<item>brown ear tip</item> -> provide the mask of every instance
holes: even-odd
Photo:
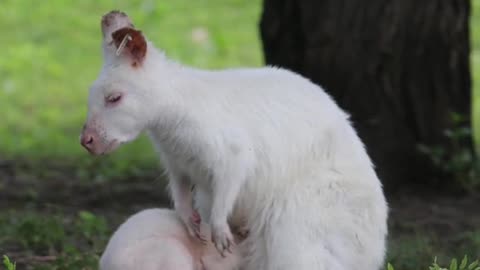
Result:
[[[128,16],[125,12],[118,10],[111,10],[111,11],[103,15],[104,18],[110,16],[118,16],[118,15],[126,17]]]
[[[102,16],[101,23],[102,25],[107,27],[110,26],[111,22],[115,17],[119,17],[128,18],[128,16],[126,13],[119,10],[113,10],[107,13]]]

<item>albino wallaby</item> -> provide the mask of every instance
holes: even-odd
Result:
[[[322,88],[303,77],[290,71],[274,67],[204,70],[185,66],[171,61],[135,28],[126,14],[114,11],[102,17],[103,47],[103,66],[97,79],[90,88],[87,120],[81,136],[81,143],[91,154],[107,154],[122,144],[134,140],[142,131],[147,131],[155,145],[169,177],[169,186],[175,209],[191,235],[201,237],[199,226],[192,222],[193,210],[190,188],[195,185],[195,194],[199,199],[197,204],[202,220],[210,226],[214,244],[221,254],[227,256],[234,241],[228,222],[242,216],[246,221],[250,236],[241,244],[246,253],[242,268],[248,270],[337,270],[348,269],[371,270],[378,269],[383,265],[387,227],[387,206],[381,185],[365,148],[352,126],[347,115]]]

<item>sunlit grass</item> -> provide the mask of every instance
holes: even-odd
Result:
[[[96,76],[101,64],[99,19],[101,15],[112,9],[120,9],[128,12],[138,27],[142,29],[157,46],[163,48],[169,56],[184,63],[200,67],[213,68],[240,66],[258,66],[262,64],[262,56],[258,31],[258,23],[262,0],[186,0],[164,1],[145,0],[99,1],[92,0],[78,1],[49,0],[40,2],[32,0],[5,0],[0,3],[0,41],[2,45],[2,56],[0,60],[0,155],[4,157],[27,157],[31,160],[39,160],[43,158],[69,160],[85,166],[93,164],[123,170],[139,164],[150,167],[155,166],[156,159],[148,141],[144,138],[124,147],[111,156],[92,160],[78,144],[78,135],[85,116],[87,89]],[[480,1],[471,1],[473,14],[471,21],[472,50],[471,57],[474,92],[474,125],[477,142],[479,139],[480,106],[477,102],[480,98]]]
[[[86,112],[87,88],[94,80],[101,65],[99,20],[101,15],[112,9],[122,9],[132,17],[136,26],[142,29],[151,40],[172,58],[194,66],[209,68],[216,68],[236,66],[257,66],[261,64],[261,53],[257,30],[258,17],[260,10],[260,0],[186,0],[164,1],[144,0],[124,1],[74,1],[52,0],[38,2],[33,0],[4,0],[0,4],[0,39],[2,50],[0,61],[0,157],[28,157],[30,161],[44,158],[70,160],[77,162],[102,164],[106,167],[125,168],[130,164],[145,164],[150,167],[156,160],[149,144],[145,138],[125,147],[110,157],[92,160],[79,145],[78,137]]]
[[[473,125],[475,137],[477,152],[480,152],[480,110],[480,1],[476,0],[472,0],[472,14],[470,28],[471,26],[471,69],[473,88]]]

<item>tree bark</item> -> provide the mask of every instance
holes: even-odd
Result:
[[[471,110],[471,85],[469,63],[469,26],[470,4],[468,0],[314,0],[264,0],[263,12],[261,18],[260,27],[266,64],[288,68],[301,74],[323,87],[337,102],[342,108],[351,114],[353,123],[365,145],[385,186],[391,190],[407,183],[433,183],[428,180],[441,180],[449,177],[448,173],[437,168],[427,156],[419,153],[417,145],[443,146],[450,155],[455,151],[451,142],[444,135],[444,131],[455,126],[450,113],[458,113],[465,117],[461,125],[469,127]],[[462,139],[461,146],[472,150],[472,138]]]

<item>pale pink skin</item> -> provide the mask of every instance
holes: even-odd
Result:
[[[211,242],[203,243],[197,239],[190,237],[182,223],[174,211],[169,209],[148,209],[134,215],[118,228],[110,240],[100,260],[100,270],[132,270],[136,269],[149,270],[156,270],[160,269],[167,270],[238,270],[240,265],[240,256],[237,249],[233,249],[232,255],[227,258],[222,257]],[[202,231],[210,237],[209,228],[202,226]]]

